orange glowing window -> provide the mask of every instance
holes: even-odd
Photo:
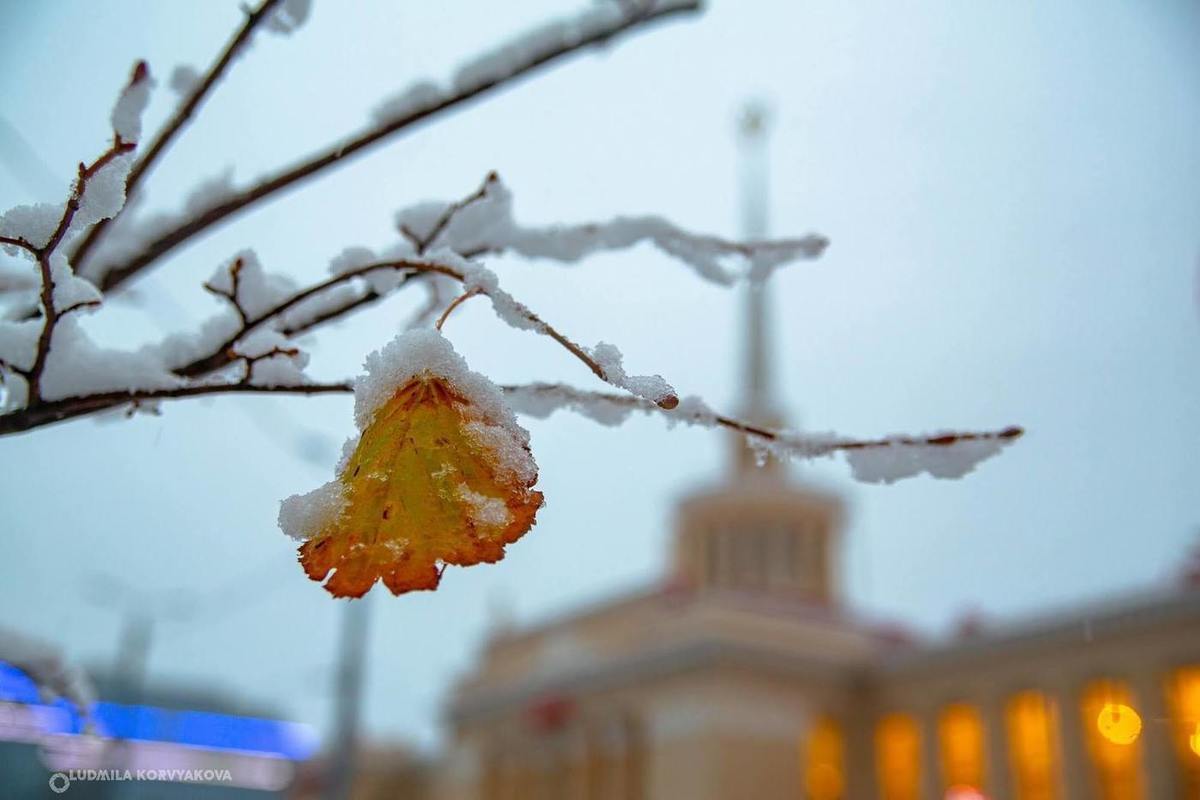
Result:
[[[809,800],[840,800],[843,796],[845,784],[844,761],[844,737],[840,725],[833,718],[821,717],[815,721],[804,742],[804,778],[805,796]]]
[[[1058,800],[1058,745],[1056,736],[1057,722],[1055,708],[1043,693],[1035,691],[1026,691],[1014,695],[1006,706],[1006,723],[1009,754],[1015,800]]]
[[[913,717],[903,714],[892,714],[882,718],[877,725],[875,734],[876,762],[881,800],[918,800],[920,793],[921,735],[918,723]]]
[[[976,707],[963,703],[954,703],[943,709],[938,720],[938,732],[942,773],[944,789],[971,790],[982,791],[985,780],[985,749],[983,724]]]
[[[1200,665],[1193,665],[1173,671],[1167,682],[1167,699],[1178,766],[1181,797],[1200,797]]]
[[[1095,681],[1087,685],[1082,696],[1081,707],[1083,730],[1092,767],[1095,796],[1098,800],[1144,800],[1144,791],[1142,783],[1140,733],[1142,723],[1128,686],[1124,682],[1104,679]]]

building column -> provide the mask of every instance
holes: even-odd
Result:
[[[1064,800],[1090,800],[1090,767],[1081,730],[1080,695],[1077,682],[1060,682],[1048,692],[1054,701],[1058,741],[1061,759],[1060,772]]]
[[[1131,673],[1131,681],[1137,708],[1143,723],[1141,736],[1143,761],[1142,765],[1148,800],[1173,800],[1177,797],[1176,776],[1173,747],[1170,737],[1170,722],[1164,700],[1164,689],[1160,677],[1153,668],[1142,668]]]
[[[1007,742],[1008,738],[1005,721],[1005,696],[997,693],[986,696],[981,704],[981,714],[984,726],[986,746],[986,781],[985,794],[989,797],[998,800],[1006,800],[1012,797],[1012,784]]]
[[[863,710],[848,711],[845,716],[845,759],[844,770],[846,782],[846,800],[877,800],[878,790],[876,773],[875,728],[877,717],[872,703],[864,703]]]
[[[945,793],[942,788],[942,781],[937,721],[939,708],[935,704],[922,709],[919,716],[919,724],[921,736],[921,795],[924,800],[942,800]]]

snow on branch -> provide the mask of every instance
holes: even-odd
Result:
[[[90,164],[81,163],[70,195],[64,205],[44,204],[16,207],[0,216],[0,245],[11,254],[23,253],[36,263],[39,281],[38,304],[41,318],[0,322],[0,376],[4,383],[3,408],[40,403],[43,399],[72,394],[81,375],[95,369],[88,362],[98,351],[70,316],[75,312],[100,306],[101,296],[94,285],[77,276],[59,248],[95,223],[117,214],[125,202],[125,183],[132,161],[132,152],[141,133],[141,115],[148,101],[151,81],[146,62],[138,62],[112,111],[113,141],[106,151]],[[103,380],[110,380],[132,365],[126,360],[113,359]]]
[[[890,483],[926,472],[936,478],[960,478],[1024,434],[1023,428],[1014,426],[986,432],[944,432],[925,435],[896,435],[875,439],[854,439],[831,434],[815,434],[773,430],[748,424],[714,412],[697,397],[685,397],[675,409],[665,410],[641,398],[609,393],[592,392],[561,384],[537,383],[502,387],[507,401],[518,414],[544,419],[559,410],[569,410],[604,425],[620,425],[634,412],[663,413],[670,422],[709,428],[724,428],[743,434],[762,462],[768,458],[809,460],[843,453],[856,480],[869,483]]]
[[[126,185],[126,195],[133,197],[142,179],[187,124],[239,54],[249,45],[258,26],[265,23],[273,30],[280,31],[299,26],[308,15],[308,0],[286,0],[282,8],[276,9],[282,0],[263,0],[256,9],[248,11],[246,19],[205,74],[189,79],[189,72],[177,68],[171,79],[172,88],[183,88],[184,98],[172,116],[146,149],[144,155],[132,166]],[[90,251],[105,234],[109,220],[103,220],[92,229],[71,255],[73,262],[82,267]]]
[[[751,242],[736,242],[689,232],[658,216],[618,217],[603,223],[525,227],[514,221],[512,193],[494,172],[489,174],[477,192],[455,203],[426,202],[400,212],[395,221],[400,232],[421,252],[436,244],[466,257],[509,251],[531,258],[543,258],[566,263],[578,261],[597,252],[625,249],[646,241],[691,267],[699,276],[722,285],[730,285],[742,279],[763,280],[775,269],[796,260],[818,258],[828,245],[828,239],[815,233],[800,238]],[[744,269],[736,269],[731,260],[745,264]]]
[[[658,22],[700,10],[700,0],[650,0],[630,8],[618,3],[602,3],[575,16],[542,26],[468,62],[456,73],[449,88],[444,90],[426,82],[403,94],[404,102],[390,101],[376,116],[371,126],[336,142],[303,161],[242,190],[233,193],[203,212],[177,220],[173,226],[156,226],[153,237],[121,249],[121,258],[107,258],[102,252],[95,255],[101,262],[88,272],[96,277],[97,285],[105,292],[123,285],[177,247],[226,218],[275,195],[279,191],[342,163],[369,147],[434,116],[457,108],[572,54]]]

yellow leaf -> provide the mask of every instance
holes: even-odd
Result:
[[[438,587],[443,564],[465,566],[503,559],[505,545],[516,541],[534,525],[536,511],[542,504],[542,493],[530,489],[536,481],[536,469],[512,469],[513,449],[532,466],[526,443],[515,438],[503,423],[488,419],[467,397],[438,375],[423,374],[408,381],[376,411],[339,477],[345,506],[337,516],[298,548],[301,563],[311,579],[325,582],[324,587],[335,597],[361,597],[379,579],[395,594]]]

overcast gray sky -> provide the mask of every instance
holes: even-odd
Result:
[[[855,435],[1023,424],[1027,437],[962,481],[913,480],[889,487],[853,485],[840,462],[798,467],[795,474],[842,492],[852,505],[845,576],[852,605],[939,633],[968,608],[1005,619],[1148,587],[1168,577],[1200,526],[1200,333],[1196,281],[1200,235],[1200,5],[1186,0],[861,3],[715,1],[706,16],[667,25],[583,57],[392,143],[204,237],[136,286],[137,304],[115,300],[90,325],[99,339],[138,342],[193,325],[218,307],[199,284],[239,248],[255,247],[266,268],[313,280],[345,245],[388,245],[393,211],[422,199],[460,197],[496,168],[513,188],[521,222],[584,221],[624,213],[660,213],[691,229],[736,234],[735,110],[750,96],[773,105],[771,229],[780,236],[819,230],[833,241],[824,259],[790,268],[774,280],[779,384],[794,424]],[[350,399],[187,400],[130,421],[74,422],[1,441],[0,624],[52,639],[83,664],[106,664],[114,654],[119,618],[87,604],[81,588],[95,571],[117,574],[159,596],[214,592],[222,598],[200,622],[162,625],[149,667],[154,678],[214,683],[324,727],[340,607],[303,576],[274,520],[279,499],[329,479],[333,448],[353,430]],[[639,418],[616,430],[562,415],[528,423],[547,501],[536,526],[499,565],[448,571],[438,593],[374,598],[367,721],[375,733],[432,740],[447,684],[473,661],[496,601],[525,623],[657,578],[665,568],[674,496],[722,473],[726,442],[718,435]],[[148,205],[173,207],[196,181],[232,165],[241,183],[360,126],[379,99],[420,78],[440,79],[481,48],[581,2],[316,3],[309,23],[291,39],[261,36],[148,183]],[[179,62],[205,67],[239,20],[238,2],[0,2],[0,206],[62,197],[76,162],[101,152],[111,104],[134,59],[146,58],[161,79]],[[678,388],[728,409],[736,398],[737,298],[647,248],[570,266],[505,260],[493,264],[511,291],[581,342],[614,341],[633,372],[660,372]],[[551,379],[595,386],[586,372],[546,340],[504,327],[483,303],[466,305],[446,330],[473,366],[500,381]],[[422,298],[395,299],[319,335],[312,344],[315,375],[350,376]],[[175,98],[161,87],[149,118],[161,121]],[[14,130],[45,165],[33,167]]]

